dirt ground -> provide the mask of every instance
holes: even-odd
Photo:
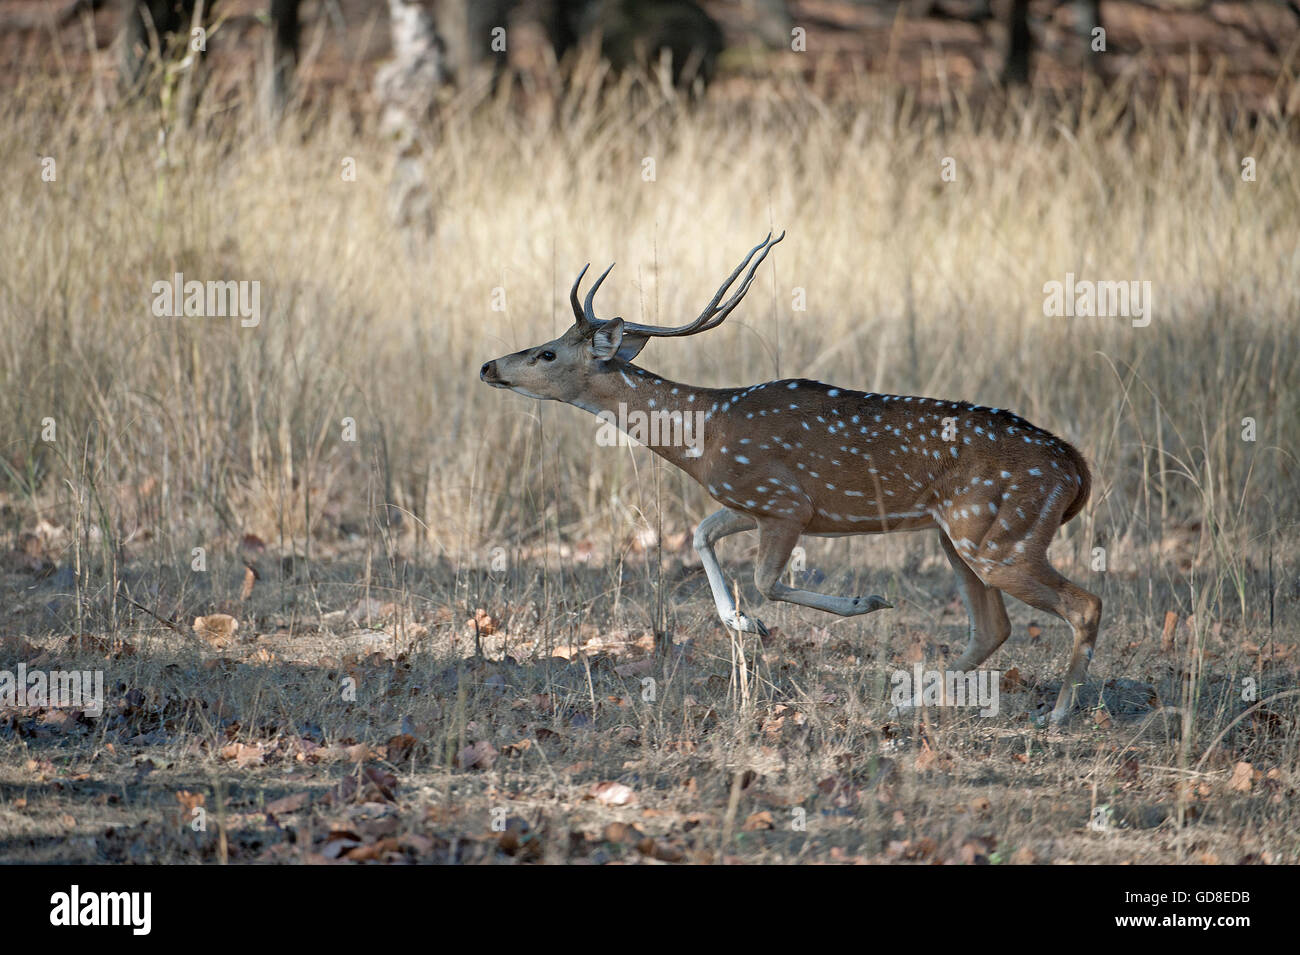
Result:
[[[679,535],[647,551],[633,541],[613,568],[597,561],[557,574],[558,555],[536,555],[498,573],[353,552],[314,564],[245,539],[236,559],[210,567],[211,591],[186,593],[182,578],[133,569],[131,593],[152,593],[158,619],[122,601],[115,636],[4,642],[5,665],[103,671],[103,715],[33,705],[0,710],[0,858],[7,862],[902,862],[935,863],[1296,862],[1300,848],[1295,821],[1296,697],[1251,705],[1296,684],[1296,635],[1234,632],[1148,611],[1134,580],[1111,585],[1094,676],[1069,727],[1043,727],[1067,653],[1068,629],[1013,606],[1014,637],[990,661],[1000,688],[996,716],[971,707],[890,711],[894,675],[942,666],[964,640],[965,623],[951,575],[934,552],[892,571],[886,591],[898,609],[855,621],[764,605],[770,636],[738,640],[715,621],[704,575]],[[7,559],[8,626],[32,633],[53,618],[75,633],[75,594],[33,543]],[[179,607],[191,603],[225,608],[238,626],[211,615],[196,628]],[[664,595],[670,650],[642,625]],[[823,582],[848,592],[874,574],[838,569]],[[1242,675],[1259,675],[1258,694],[1243,701]],[[534,599],[501,605],[504,593],[535,593]]]

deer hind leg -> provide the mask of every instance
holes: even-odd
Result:
[[[715,542],[726,536],[752,529],[757,525],[753,519],[730,509],[724,508],[709,515],[698,525],[694,537],[694,547],[699,554],[712,592],[718,614],[724,625],[743,632],[765,634],[766,630],[760,621],[750,618],[739,612],[713,548]]]
[[[1093,658],[1102,607],[1100,598],[1074,584],[1049,565],[1045,553],[1035,558],[1027,556],[1010,564],[997,564],[985,569],[984,578],[993,585],[1031,606],[1056,615],[1071,625],[1074,633],[1073,651],[1051,718],[1054,724],[1064,723],[1073,709],[1077,688],[1086,682],[1089,663]]]
[[[1055,615],[1071,625],[1075,636],[1071,658],[1051,718],[1056,725],[1066,721],[1074,704],[1077,688],[1086,681],[1088,666],[1094,652],[1102,604],[1097,596],[1073,584],[1049,565],[1047,549],[1070,502],[1067,485],[1057,484],[1048,494],[1046,481],[1039,488],[1040,498],[1027,491],[1014,500],[1008,491],[999,498],[986,496],[936,512],[936,521],[951,537],[955,550],[983,583],[1036,608]],[[1030,470],[1031,477],[1042,477]],[[979,487],[991,486],[989,480]]]
[[[945,554],[957,576],[962,598],[968,614],[970,629],[967,647],[954,665],[955,670],[966,671],[977,667],[1002,645],[1011,634],[1011,626],[1000,590],[985,584],[960,556],[946,533],[940,531],[940,541]]]
[[[803,524],[773,520],[759,520],[759,552],[755,567],[755,582],[758,589],[768,599],[792,603],[844,616],[855,616],[893,607],[883,597],[875,595],[851,598],[824,594],[790,587],[779,580],[803,529]]]

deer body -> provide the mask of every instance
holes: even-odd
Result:
[[[842,597],[792,588],[779,580],[800,535],[837,536],[935,528],[957,576],[970,621],[970,641],[953,668],[964,671],[982,663],[1011,634],[1002,592],[1064,619],[1075,629],[1074,650],[1052,718],[1064,722],[1093,653],[1102,602],[1063,577],[1048,564],[1046,551],[1057,529],[1084,507],[1091,482],[1084,458],[1067,443],[1010,412],[958,401],[859,392],[804,379],[773,381],[742,388],[699,388],[662,378],[631,363],[649,338],[696,334],[721,323],[747,291],[759,263],[773,244],[768,236],[731,275],[702,315],[687,326],[671,329],[595,319],[591,303],[604,274],[578,306],[576,281],[571,297],[577,323],[559,340],[487,363],[479,375],[485,382],[533,397],[565,401],[595,413],[620,407],[660,416],[702,413],[704,426],[693,447],[654,443],[651,449],[695,478],[722,507],[699,524],[694,538],[722,621],[740,630],[763,633],[763,624],[739,612],[714,552],[714,543],[731,534],[757,528],[760,540],[754,580],[763,596],[849,617],[890,607],[882,596]],[[739,273],[761,251],[737,292],[723,305],[718,304]]]

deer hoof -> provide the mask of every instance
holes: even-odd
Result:
[[[882,597],[877,595],[870,595],[872,596],[854,598],[853,602],[856,614],[864,614],[873,612],[884,609],[893,609],[892,605]]]
[[[741,632],[752,633],[764,636],[768,636],[768,630],[760,620],[748,617],[742,613],[736,612],[723,619],[724,624],[730,628]]]

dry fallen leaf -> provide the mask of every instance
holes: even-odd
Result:
[[[621,677],[638,676],[643,676],[652,673],[654,670],[655,662],[652,658],[648,658],[623,664],[615,667],[615,674]]]
[[[618,806],[626,805],[635,800],[635,794],[631,788],[624,784],[614,781],[596,783],[588,792],[588,797],[596,800],[607,805]]]
[[[408,759],[418,743],[416,737],[410,734],[404,733],[393,736],[389,739],[385,747],[387,761],[391,763],[399,763]]]
[[[1178,621],[1178,616],[1176,612],[1167,610],[1166,614],[1161,637],[1161,648],[1162,652],[1171,652],[1174,648],[1174,637]]]
[[[749,831],[770,830],[775,829],[775,822],[771,812],[767,810],[765,810],[751,814],[742,825],[742,831]]]
[[[178,802],[182,808],[188,811],[204,806],[206,801],[206,796],[202,793],[194,793],[187,790],[180,790],[175,793]]]
[[[685,858],[685,851],[660,840],[647,837],[638,842],[637,848],[645,856],[666,862],[682,862]]]
[[[320,802],[327,806],[335,806],[373,802],[395,802],[398,785],[397,777],[374,764],[354,768],[347,776],[341,779],[338,785],[321,797]]]
[[[44,726],[52,729],[65,731],[75,728],[78,722],[77,718],[72,711],[65,709],[46,709],[41,711],[38,717],[39,722]]]
[[[355,833],[348,831],[332,831],[327,838],[326,844],[321,851],[321,855],[327,859],[338,859],[351,850],[363,845],[361,838]]]
[[[922,837],[914,841],[910,840],[891,841],[886,848],[887,855],[895,859],[923,860],[933,855],[938,848],[938,843],[930,837]]]
[[[376,754],[368,744],[362,743],[342,747],[341,752],[345,758],[354,763],[361,763],[373,758]]]
[[[399,837],[399,844],[405,849],[412,851],[418,856],[426,856],[433,852],[436,844],[433,838],[419,833],[407,833]]]
[[[342,857],[352,861],[368,861],[382,859],[386,854],[400,852],[401,848],[397,839],[389,837],[379,840],[369,845],[355,846],[347,849],[342,853]]]
[[[533,742],[530,738],[523,738],[517,742],[503,745],[501,749],[503,755],[510,756],[518,756],[532,748]]]
[[[936,753],[929,743],[923,740],[921,750],[917,755],[915,761],[915,768],[919,771],[924,771],[931,767],[936,761],[938,757]]]
[[[484,740],[468,745],[461,750],[457,757],[457,765],[462,769],[490,769],[499,755],[498,750],[488,741]]]
[[[974,836],[964,841],[957,850],[956,860],[965,865],[984,864],[996,849],[996,841],[989,837]]]
[[[604,840],[612,843],[639,842],[644,838],[644,834],[634,826],[621,822],[612,822],[607,825],[603,832]]]
[[[1235,764],[1229,783],[1229,788],[1234,791],[1241,792],[1250,792],[1254,775],[1254,770],[1251,763],[1240,761]]]
[[[266,804],[265,811],[270,814],[277,815],[284,815],[299,811],[307,806],[311,801],[312,797],[309,792],[299,792],[282,797]]]
[[[195,618],[193,628],[196,634],[215,648],[220,649],[227,645],[232,641],[239,624],[238,620],[227,614],[212,614]]]
[[[236,742],[228,744],[220,749],[219,755],[224,760],[234,760],[237,766],[242,767],[261,764],[263,760],[264,754],[259,746]]]

